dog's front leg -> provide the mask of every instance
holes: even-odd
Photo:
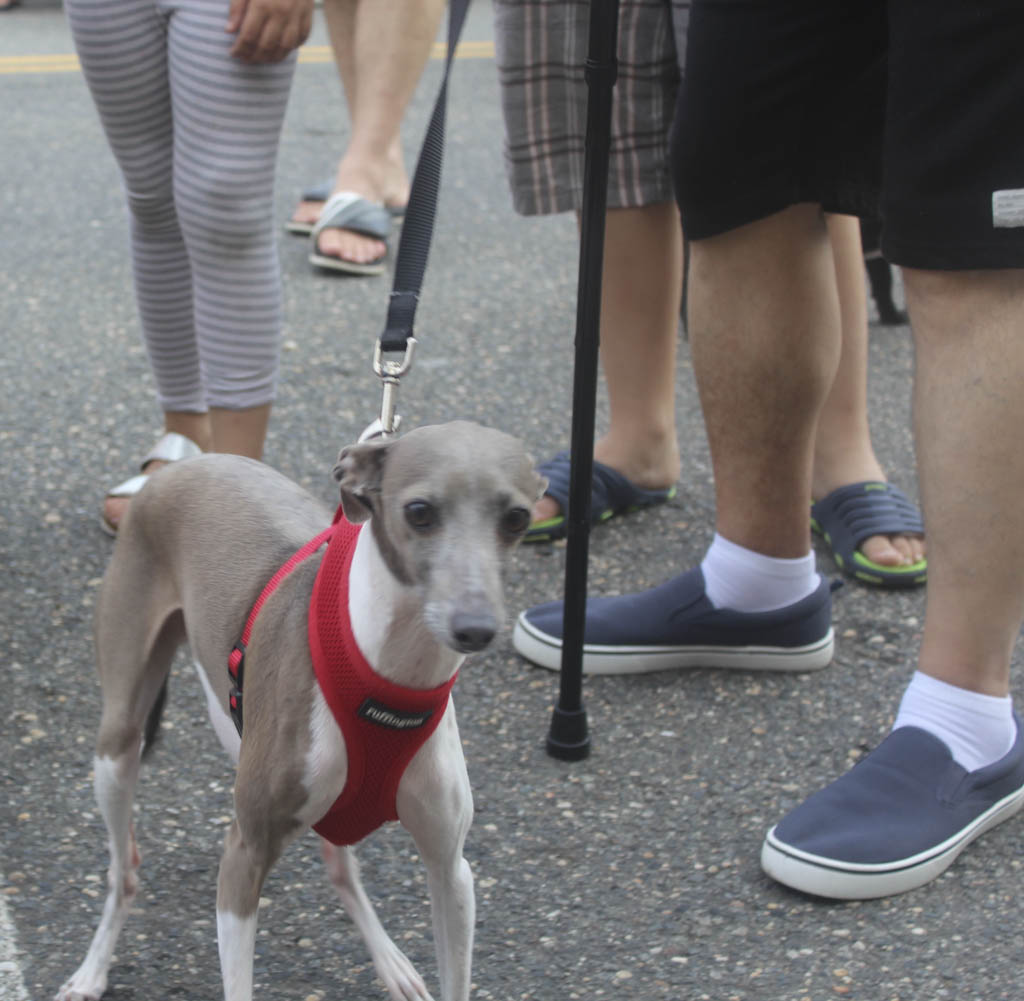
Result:
[[[468,863],[462,855],[462,839],[456,853],[432,858],[421,848],[427,873],[440,982],[443,1001],[465,1001],[469,998],[472,948],[475,920],[475,903],[472,874]]]
[[[397,804],[400,820],[413,837],[426,867],[441,991],[443,1001],[468,1001],[470,987],[475,908],[472,873],[463,853],[465,839],[472,821],[472,795],[451,703],[445,719],[410,765],[400,785]]]

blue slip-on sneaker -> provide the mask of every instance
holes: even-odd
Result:
[[[683,668],[727,668],[751,670],[802,671],[823,668],[831,662],[834,647],[829,582],[823,579],[816,590],[801,601],[770,612],[747,613],[715,608],[706,596],[702,571],[698,567],[650,590],[614,597],[589,598],[587,602],[582,671],[587,674],[632,674]],[[563,601],[556,601],[537,606],[519,615],[513,634],[513,645],[520,654],[535,664],[555,671],[561,668]]]
[[[944,872],[973,840],[1024,807],[1024,736],[1016,714],[1017,736],[1013,747],[1001,760],[971,773],[955,762],[946,744],[923,729],[910,726],[897,729],[850,771],[803,802],[769,832],[762,847],[761,866],[767,874],[783,884],[806,893],[834,899],[870,899],[905,892],[924,885]]]

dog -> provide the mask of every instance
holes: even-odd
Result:
[[[172,658],[181,643],[189,643],[217,735],[236,764],[235,814],[225,839],[217,886],[217,933],[225,1001],[251,999],[258,901],[264,879],[286,845],[337,808],[360,753],[340,724],[318,679],[309,607],[336,544],[332,535],[325,555],[302,553],[282,576],[277,570],[330,523],[330,512],[301,487],[257,461],[229,455],[205,455],[166,466],[132,499],[96,602],[95,637],[103,706],[94,759],[96,799],[108,830],[111,859],[104,911],[84,962],[56,994],[57,1001],[93,1001],[103,995],[114,946],[137,891],[140,860],[132,824],[132,801],[141,760],[156,735]],[[326,608],[350,619],[352,639],[384,691],[445,691],[430,734],[401,771],[393,798],[393,812],[410,833],[427,870],[440,984],[443,1001],[464,1001],[469,995],[474,909],[472,875],[462,851],[473,813],[471,793],[455,717],[447,691],[466,655],[487,648],[503,620],[503,568],[529,524],[531,507],[546,485],[516,438],[466,422],[454,422],[343,448],[333,472],[353,545],[348,555],[347,598],[320,598]],[[320,837],[329,878],[366,943],[376,971],[394,1001],[431,998],[422,978],[384,931],[362,887],[353,847]],[[372,701],[360,725],[413,729],[421,724],[411,715]]]

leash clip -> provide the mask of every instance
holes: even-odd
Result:
[[[375,347],[373,362],[373,369],[382,382],[382,398],[380,416],[369,425],[358,438],[361,442],[377,437],[389,437],[396,434],[401,422],[400,416],[396,414],[397,394],[400,378],[410,370],[417,340],[411,336],[407,338],[405,351],[401,360],[384,360],[383,355],[382,342],[378,340]]]

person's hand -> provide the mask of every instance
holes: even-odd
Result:
[[[228,20],[224,30],[237,36],[231,55],[247,63],[271,63],[280,61],[304,42],[311,31],[313,0],[231,0]]]

